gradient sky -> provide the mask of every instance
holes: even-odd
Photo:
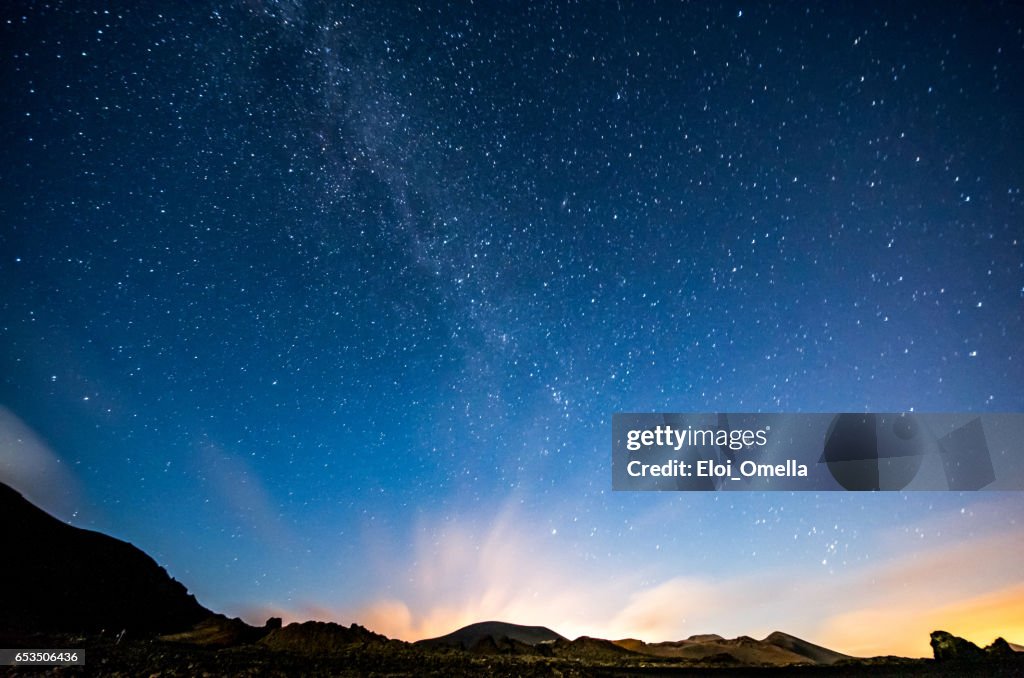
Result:
[[[270,614],[353,622],[411,641],[485,619],[547,625],[566,635],[676,639],[699,633],[764,635],[777,628],[852,654],[929,654],[927,632],[939,627],[988,644],[997,634],[1024,643],[1024,493],[611,493],[610,414],[617,411],[1016,411],[1024,409],[1024,92],[1024,10],[1019,3],[696,3],[554,3],[364,3],[282,2],[108,3],[6,2],[0,11],[0,477],[61,518],[129,540],[155,557],[208,607],[258,623]]]

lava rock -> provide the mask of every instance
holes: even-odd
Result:
[[[938,630],[930,634],[930,643],[934,654],[934,658],[938,661],[981,661],[987,658],[986,652],[973,643],[944,631]]]

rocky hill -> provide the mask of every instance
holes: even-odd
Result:
[[[563,636],[543,626],[528,626],[496,621],[487,621],[468,625],[441,637],[418,641],[417,645],[429,647],[450,647],[462,649],[470,649],[489,639],[496,644],[502,641],[514,641],[530,646],[535,646],[543,642],[568,641]]]
[[[619,646],[632,651],[656,657],[728,663],[752,666],[784,666],[804,664],[830,665],[850,657],[781,632],[774,632],[762,640],[742,636],[729,640],[715,634],[696,635],[683,640],[654,643],[647,643],[634,639],[627,639],[615,641]]]
[[[0,483],[0,532],[4,539],[3,555],[0,559],[0,577],[4,590],[3,602],[0,606],[0,631],[121,631],[170,632],[188,628],[214,613],[204,607],[147,554],[128,543],[103,534],[71,526],[42,511],[9,486]]]

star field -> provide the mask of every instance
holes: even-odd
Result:
[[[294,1],[173,3],[17,2],[0,9],[3,98],[0,144],[0,409],[7,437],[5,481],[45,499],[62,518],[127,539],[151,553],[210,607],[260,622],[265,613],[356,621],[409,640],[481,614],[597,635],[819,630],[847,648],[888,650],[884,640],[854,637],[836,620],[847,599],[813,614],[763,598],[731,615],[702,617],[698,603],[644,630],[647,596],[721,602],[723,580],[743,590],[753,572],[853,590],[891,565],[959,562],[964,542],[994,556],[986,565],[945,582],[965,601],[1019,582],[1023,500],[1016,494],[772,495],[636,495],[610,492],[609,422],[615,411],[1019,411],[1024,405],[1024,246],[1023,11],[1015,3],[825,6],[795,3],[600,4],[326,3]],[[573,583],[606,586],[604,601],[574,613]],[[528,562],[539,572],[512,590],[476,587],[496,576],[519,577]],[[1016,548],[994,548],[993,523]]]

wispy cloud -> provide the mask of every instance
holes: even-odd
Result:
[[[35,433],[28,425],[7,408],[0,406],[0,481],[16,489],[36,505],[53,514],[64,519],[71,518],[77,505],[78,493],[78,484],[68,468],[40,436]]]
[[[272,498],[256,470],[240,455],[230,453],[219,445],[209,441],[203,441],[198,445],[200,477],[206,480],[208,489],[212,491],[212,498],[225,508],[224,515],[237,517],[244,529],[270,547],[284,548],[294,544],[296,540],[285,524],[280,506]]]
[[[591,588],[587,583],[596,583],[593,577],[574,581],[573,568],[564,561],[565,554],[544,533],[529,527],[530,523],[512,507],[506,507],[490,524],[482,525],[459,521],[423,522],[419,527],[412,553],[412,562],[403,567],[383,566],[394,579],[405,582],[397,596],[382,597],[355,611],[353,615],[389,635],[411,640],[444,634],[460,626],[482,620],[497,619],[526,624],[545,624],[568,634],[592,631],[598,627],[588,624],[586,615],[598,609],[605,619],[615,613],[614,602],[628,586],[626,582],[609,581],[602,587]]]

